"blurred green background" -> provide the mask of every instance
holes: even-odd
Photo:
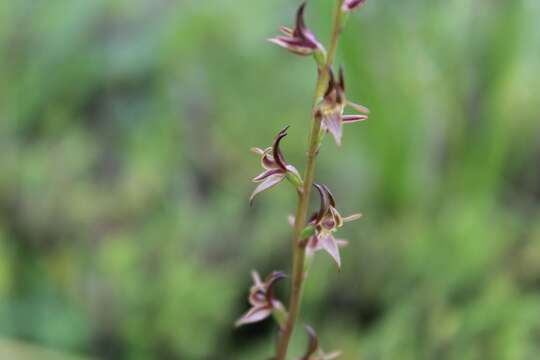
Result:
[[[250,209],[247,199],[254,186],[249,179],[260,172],[259,159],[247,150],[253,146],[268,146],[281,126],[292,125],[283,149],[289,162],[303,168],[315,74],[312,60],[292,55],[264,41],[282,25],[291,25],[298,1],[94,0],[7,1],[0,1],[0,359],[139,359],[232,360],[265,359],[272,355],[275,328],[270,321],[236,330],[232,323],[246,310],[251,268],[265,274],[274,269],[290,270],[290,230],[285,218],[294,211],[294,191],[285,185],[261,195]],[[536,0],[372,0],[349,20],[337,61],[346,67],[349,98],[372,109],[369,122],[347,126],[341,149],[327,137],[318,162],[317,179],[332,187],[344,215],[361,210],[365,218],[342,229],[338,235],[351,241],[343,253],[344,270],[338,274],[328,256],[318,256],[306,288],[302,317],[317,329],[325,350],[343,349],[343,359],[510,359],[538,359],[540,355],[540,30],[540,3]],[[328,41],[332,0],[312,0],[306,18],[321,40]],[[291,359],[304,352],[305,334],[298,330],[293,343]],[[278,295],[286,296],[288,283],[279,284]]]

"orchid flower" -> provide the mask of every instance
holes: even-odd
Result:
[[[345,84],[343,67],[340,67],[338,81],[336,82],[332,69],[328,69],[329,75],[329,81],[328,86],[321,103],[319,106],[317,115],[321,117],[321,128],[325,131],[329,132],[333,135],[338,146],[341,144],[342,132],[342,123],[352,123],[367,120],[369,111],[366,107],[347,100],[345,94]],[[363,114],[347,115],[343,114],[346,105]]]
[[[304,329],[308,332],[309,340],[308,346],[304,356],[297,360],[331,360],[335,359],[341,355],[341,352],[337,351],[328,354],[324,353],[320,347],[318,338],[316,333],[312,327],[306,325]]]
[[[304,56],[316,53],[324,53],[324,47],[316,38],[306,25],[304,19],[304,13],[307,2],[303,2],[298,9],[296,15],[296,23],[294,29],[283,26],[279,29],[284,35],[274,37],[269,39],[269,41],[290,51],[296,54]]]
[[[255,147],[250,150],[261,156],[261,164],[264,170],[264,171],[252,179],[253,182],[259,183],[250,197],[250,204],[257,194],[274,186],[281,182],[284,178],[289,178],[295,185],[299,186],[302,182],[301,177],[297,169],[293,166],[287,163],[284,158],[279,147],[281,140],[287,135],[288,125],[279,132],[273,142],[272,146],[265,149]]]
[[[359,219],[363,215],[359,214],[353,214],[346,217],[342,217],[336,208],[336,204],[335,199],[328,187],[324,185],[314,184],[320,194],[321,202],[319,211],[313,215],[308,226],[310,225],[314,227],[315,233],[308,238],[306,249],[309,255],[321,250],[326,251],[335,261],[339,270],[341,267],[341,261],[339,248],[347,245],[347,240],[337,239],[332,235],[338,228],[342,227],[344,223]]]
[[[264,320],[271,315],[276,310],[281,312],[285,311],[282,303],[274,298],[272,288],[276,281],[280,280],[286,277],[285,273],[275,271],[269,274],[263,283],[257,271],[252,271],[253,285],[250,290],[250,294],[248,298],[251,308],[235,323],[236,327]]]

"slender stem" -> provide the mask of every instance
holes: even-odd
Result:
[[[336,7],[334,15],[333,26],[332,31],[332,35],[330,43],[330,47],[328,52],[327,61],[327,66],[331,66],[333,64],[338,44],[339,36],[342,30],[342,25],[344,13],[341,9],[343,2],[343,0],[336,0]]]
[[[302,231],[306,225],[306,220],[308,209],[311,190],[314,180],[315,166],[320,144],[321,118],[315,115],[318,102],[323,95],[327,85],[329,77],[328,68],[332,66],[337,48],[339,36],[342,26],[342,20],[343,14],[341,10],[343,0],[337,0],[334,17],[332,35],[325,66],[319,69],[314,97],[312,107],[313,120],[309,138],[309,144],[307,156],[307,162],[304,175],[303,189],[300,193],[296,213],[293,234],[293,258],[292,285],[287,322],[281,332],[278,342],[275,360],[285,360],[290,339],[293,332],[300,308],[300,304],[304,282],[307,275],[304,271],[306,242],[301,239]]]

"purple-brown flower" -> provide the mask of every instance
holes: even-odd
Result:
[[[359,8],[365,4],[366,2],[366,0],[345,0],[343,3],[342,7],[342,11],[347,12],[352,11]]]
[[[271,147],[265,149],[257,148],[257,147],[250,149],[255,153],[261,156],[261,164],[264,170],[264,171],[252,179],[253,182],[259,183],[250,197],[250,204],[257,194],[274,186],[281,182],[285,178],[289,177],[294,184],[299,185],[301,182],[301,176],[295,167],[286,162],[279,147],[281,141],[287,134],[288,126],[280,131],[275,138]]]
[[[296,54],[305,56],[306,55],[310,55],[316,52],[324,52],[324,48],[314,35],[305,24],[304,17],[304,13],[307,2],[303,2],[298,9],[296,15],[296,23],[294,29],[283,26],[279,29],[284,35],[279,36],[269,39],[269,41],[282,47]]]
[[[263,282],[256,271],[252,271],[253,284],[250,290],[250,294],[248,298],[251,308],[235,323],[236,327],[264,320],[271,315],[274,310],[284,311],[284,307],[280,301],[274,298],[272,288],[276,281],[281,280],[287,276],[282,272],[275,271],[269,274]]]
[[[339,269],[341,268],[341,261],[339,248],[347,245],[347,240],[337,239],[332,234],[345,223],[359,219],[362,214],[354,214],[343,218],[336,208],[335,198],[326,185],[314,184],[320,194],[321,202],[320,208],[318,212],[312,215],[309,225],[313,226],[315,231],[314,235],[310,236],[307,241],[306,249],[309,255],[317,251],[322,250],[326,251],[335,261]]]
[[[341,355],[341,352],[338,351],[326,354],[320,347],[318,338],[316,333],[313,328],[306,324],[305,329],[308,332],[309,340],[308,346],[306,352],[303,357],[302,357],[297,360],[331,360],[335,359]]]
[[[341,145],[342,131],[342,127],[343,123],[352,123],[367,120],[369,111],[366,107],[347,100],[345,94],[345,84],[343,67],[340,67],[338,82],[336,82],[332,69],[328,69],[329,75],[329,81],[328,86],[318,110],[317,115],[321,117],[321,128],[326,131],[331,133],[335,139],[337,145]],[[363,114],[347,115],[343,114],[346,105]]]

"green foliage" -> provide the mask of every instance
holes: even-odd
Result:
[[[105,359],[258,359],[270,356],[273,331],[263,325],[234,331],[233,322],[247,307],[245,300],[252,264],[262,273],[287,266],[290,248],[290,231],[284,211],[293,211],[294,188],[281,187],[261,195],[250,209],[247,200],[253,186],[248,180],[259,171],[258,159],[247,149],[268,144],[284,122],[291,125],[283,150],[293,165],[303,160],[315,74],[309,60],[299,58],[264,43],[281,24],[291,25],[296,3],[253,1],[179,1],[0,1],[0,335],[64,351]],[[320,181],[331,183],[344,213],[363,212],[365,217],[338,235],[351,241],[343,253],[343,270],[338,275],[328,257],[317,257],[305,293],[305,317],[314,320],[325,350],[343,349],[343,359],[535,359],[540,352],[540,170],[540,111],[538,107],[540,40],[537,0],[493,1],[371,1],[349,21],[338,62],[346,65],[349,97],[371,108],[370,121],[346,128],[341,149],[326,138],[317,171]],[[328,37],[330,1],[313,1],[306,20],[322,40]],[[302,354],[306,336],[299,332],[294,338],[293,353]]]

